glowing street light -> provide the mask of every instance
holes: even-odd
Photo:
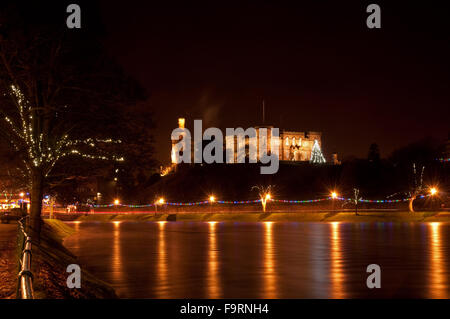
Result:
[[[435,187],[431,187],[429,191],[431,196],[433,196],[437,194],[438,192],[438,191]]]
[[[271,199],[271,197],[270,193],[268,193],[265,195],[265,199],[266,201]]]
[[[334,192],[331,192],[332,204],[332,209],[334,212],[335,208],[335,201],[338,197],[338,195],[336,191],[332,191]]]
[[[155,203],[155,212],[157,212],[158,205],[164,205],[165,203],[165,201],[163,197],[159,198]]]
[[[210,214],[212,211],[212,206],[215,201],[215,197],[216,196],[212,195],[209,197],[210,209]]]
[[[119,205],[120,203],[119,199],[115,199],[114,201],[114,205]]]
[[[24,197],[24,193],[22,192],[19,194],[22,199]]]

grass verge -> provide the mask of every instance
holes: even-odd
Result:
[[[107,284],[81,268],[81,289],[68,289],[66,282],[67,278],[70,274],[66,272],[67,266],[71,264],[79,264],[76,257],[62,245],[63,238],[74,233],[74,229],[58,220],[45,220],[42,225],[40,245],[33,245],[32,269],[34,276],[34,286],[35,298],[40,299],[83,299],[87,298],[92,299],[104,299],[117,298],[113,288]]]

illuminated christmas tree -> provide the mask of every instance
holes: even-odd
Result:
[[[315,140],[314,143],[311,154],[311,157],[310,162],[315,164],[319,164],[326,163],[326,161],[323,155],[320,147],[317,140]]]

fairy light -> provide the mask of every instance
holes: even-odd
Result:
[[[293,200],[273,199],[270,194],[265,194],[271,196],[264,196],[263,198],[254,200],[234,201],[216,200],[218,199],[214,198],[214,203],[225,205],[236,205],[255,204],[262,203],[268,200],[275,203],[292,204],[305,204],[316,203],[330,200],[333,198],[329,197],[316,199],[302,200]],[[159,205],[176,206],[198,206],[211,204],[212,196],[208,200],[196,202],[166,202],[163,198],[159,198],[155,203],[149,204],[131,204],[127,205],[123,204],[121,206],[132,208],[146,208],[155,206]],[[381,204],[390,203],[394,203],[407,202],[410,198],[403,198],[405,199],[387,200],[380,200],[358,199],[359,202],[364,203]],[[99,208],[107,208],[119,204],[119,202],[113,204],[97,205],[93,205],[94,207]],[[354,201],[354,198],[348,198],[340,197],[336,196],[333,200],[344,201]],[[417,198],[423,198],[427,197],[426,195],[422,195]]]
[[[84,140],[70,140],[67,134],[55,138],[54,134],[51,136],[44,136],[39,126],[36,125],[33,115],[36,110],[29,102],[18,86],[11,85],[10,90],[11,96],[17,108],[17,115],[14,120],[5,114],[3,119],[7,126],[6,134],[10,137],[11,143],[15,150],[19,151],[23,151],[24,157],[22,160],[29,176],[34,168],[41,169],[46,177],[60,158],[71,155],[74,155],[89,159],[102,160],[108,160],[120,162],[124,161],[123,157],[116,156],[92,154],[82,151],[75,147],[83,145],[93,148],[98,152],[98,143],[108,143],[121,144],[122,140],[88,138]]]

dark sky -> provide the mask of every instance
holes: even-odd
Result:
[[[438,2],[414,4],[410,1],[369,2],[361,1],[250,1],[166,2],[158,4],[130,0],[121,2],[103,1],[100,8],[107,35],[107,47],[120,64],[146,88],[149,94],[149,106],[154,110],[157,159],[167,163],[170,158],[170,132],[177,126],[177,117],[186,116],[188,121],[202,118],[205,126],[228,127],[246,127],[262,124],[261,107],[263,98],[266,103],[266,123],[293,130],[313,130],[323,132],[323,146],[326,156],[335,151],[342,156],[354,155],[365,157],[372,141],[378,143],[383,157],[388,156],[394,149],[427,136],[445,140],[449,131],[450,81],[450,20],[447,11]],[[382,28],[377,30],[366,28],[366,6],[373,2],[381,6]]]

